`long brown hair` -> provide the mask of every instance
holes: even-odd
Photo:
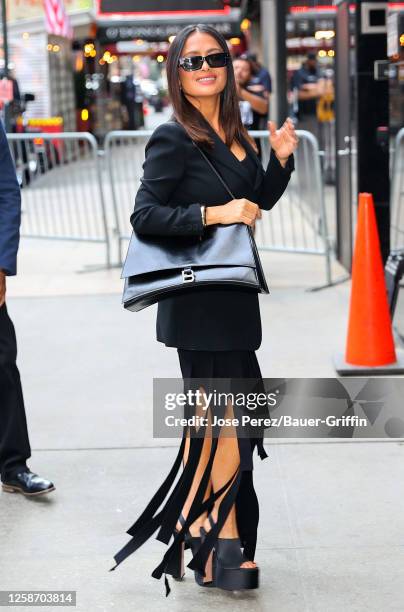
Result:
[[[200,144],[213,148],[214,142],[204,124],[205,119],[202,114],[185,96],[179,86],[178,69],[179,71],[178,61],[181,56],[187,38],[194,32],[204,32],[210,35],[217,41],[224,52],[229,52],[225,38],[212,26],[205,24],[195,24],[186,26],[178,32],[168,50],[166,67],[169,95],[173,108],[172,117],[182,124],[191,138]],[[257,150],[254,140],[249,135],[247,130],[242,123],[235,82],[233,66],[231,60],[227,65],[227,75],[226,84],[220,95],[219,123],[224,128],[226,145],[230,147],[235,139],[241,144],[241,136],[247,139],[253,148]]]

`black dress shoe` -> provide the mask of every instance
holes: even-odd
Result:
[[[18,472],[10,478],[7,478],[2,484],[2,489],[7,492],[19,492],[27,496],[36,496],[43,495],[55,490],[53,483],[48,480],[42,478],[28,469],[30,468],[25,468]]]

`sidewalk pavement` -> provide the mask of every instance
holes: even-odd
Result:
[[[113,555],[128,539],[125,533],[163,480],[175,456],[179,441],[152,439],[152,377],[180,377],[176,352],[155,341],[155,306],[135,314],[122,310],[120,269],[78,273],[86,246],[56,244],[24,239],[21,246],[18,276],[8,283],[8,307],[16,327],[19,346],[19,362],[24,388],[33,454],[29,467],[54,481],[57,491],[36,501],[5,493],[0,494],[0,572],[2,589],[76,590],[78,612],[150,610],[210,610],[294,612],[391,611],[401,612],[404,608],[404,487],[402,473],[404,446],[403,441],[273,440],[265,446],[270,458],[255,462],[255,481],[261,509],[257,562],[261,568],[261,588],[256,592],[235,595],[214,589],[200,589],[188,569],[183,584],[170,580],[172,592],[167,600],[164,595],[164,584],[149,576],[164,554],[165,546],[152,539],[112,573]],[[264,340],[257,354],[264,377],[334,377],[332,355],[345,347],[350,282],[310,293],[306,288],[324,284],[324,262],[320,257],[265,252],[262,257],[272,294],[260,297]],[[332,269],[334,279],[347,275],[335,262]]]

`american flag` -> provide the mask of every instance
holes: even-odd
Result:
[[[68,16],[65,9],[63,0],[44,0],[46,28],[48,33],[73,39],[73,30]]]

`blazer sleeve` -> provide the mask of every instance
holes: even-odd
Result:
[[[295,169],[293,152],[289,157],[284,168],[271,148],[269,162],[260,187],[257,199],[257,203],[262,209],[269,210],[275,205],[285,191],[290,179],[291,174]]]
[[[202,221],[201,208],[199,203],[191,203],[187,206],[176,205],[170,201],[172,194],[179,184],[185,172],[185,136],[174,123],[165,123],[157,127],[151,136],[145,148],[145,160],[143,164],[143,176],[141,180],[141,185],[136,195],[134,209],[130,219],[133,229],[140,234],[169,235],[202,235],[204,229]]]
[[[0,120],[0,269],[3,269],[7,275],[16,275],[16,270],[17,254],[20,235],[19,231],[21,218],[21,201],[20,190],[17,179],[5,132],[2,124]]]

